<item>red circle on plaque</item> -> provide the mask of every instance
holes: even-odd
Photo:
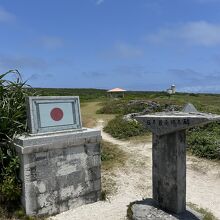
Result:
[[[59,108],[53,108],[50,113],[51,118],[55,121],[60,121],[62,119],[64,114],[63,115],[63,111]]]

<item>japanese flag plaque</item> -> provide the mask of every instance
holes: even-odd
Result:
[[[28,97],[27,100],[28,112],[27,110],[28,118],[28,125],[31,133],[34,134],[49,132],[69,130],[73,130],[74,129],[78,130],[82,129],[80,110],[80,106],[79,97],[75,96],[36,96],[34,97]]]

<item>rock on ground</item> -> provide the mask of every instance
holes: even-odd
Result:
[[[138,201],[131,205],[130,214],[130,219],[137,220],[199,220],[203,219],[203,216],[188,208],[187,207],[187,211],[178,215],[168,213],[158,208],[157,202],[152,199],[145,199],[147,200]]]

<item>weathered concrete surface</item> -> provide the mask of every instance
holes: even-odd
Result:
[[[220,120],[220,116],[218,115],[202,113],[196,113],[176,112],[162,112],[158,113],[139,116],[137,116],[134,118],[143,124],[143,125],[154,133],[158,135],[162,135],[174,132],[188,129],[196,126],[199,125],[210,123],[210,122]]]
[[[81,205],[94,202],[99,199],[101,191],[101,174],[100,145],[101,135],[99,130],[91,129],[87,129],[82,131],[74,132],[58,133],[47,135],[20,137],[15,141],[15,145],[21,159],[21,168],[20,175],[22,182],[22,203],[28,215],[49,215],[59,213]]]
[[[151,199],[148,199],[140,201],[134,203],[131,207],[132,214],[131,218],[134,220],[202,220],[203,218],[203,216],[201,214],[194,211],[187,207],[187,210],[184,212],[180,214],[175,214],[166,212],[159,207],[157,202],[155,200]]]
[[[153,133],[153,146],[152,150],[153,164],[152,170],[153,180],[153,197],[159,204],[161,208],[177,213],[185,212],[186,202],[186,158],[185,135],[185,131],[179,131],[168,134],[159,136]]]

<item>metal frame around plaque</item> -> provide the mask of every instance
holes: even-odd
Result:
[[[27,97],[27,111],[28,127],[30,131],[31,134],[39,134],[49,132],[61,131],[72,130],[81,130],[82,128],[81,116],[80,109],[80,104],[79,97],[77,96],[29,96],[31,97]],[[39,106],[43,104],[63,104],[65,103],[69,103],[72,107],[72,112],[71,110],[72,116],[68,114],[68,117],[72,117],[72,122],[63,124],[61,125],[46,126],[42,126],[42,118],[40,113]]]

